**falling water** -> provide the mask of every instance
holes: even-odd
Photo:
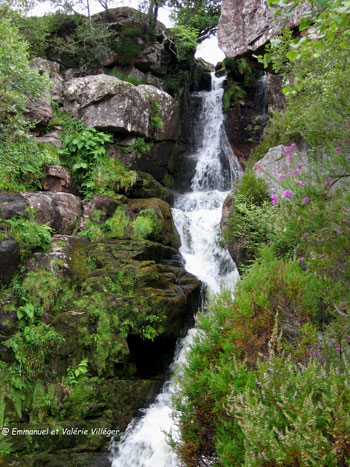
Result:
[[[191,184],[191,192],[176,195],[173,211],[173,217],[181,238],[182,245],[180,250],[187,271],[197,276],[208,288],[210,293],[216,293],[223,287],[232,287],[237,279],[238,275],[235,265],[226,249],[218,244],[219,227],[223,202],[228,193],[233,178],[237,178],[239,173],[239,165],[231,149],[223,140],[222,83],[225,78],[217,78],[212,74],[212,91],[196,93],[196,97],[201,98],[203,103],[199,120],[201,127],[197,129],[202,135],[202,139],[197,149],[191,156],[196,162],[195,172]],[[143,411],[142,418],[132,420],[118,445],[112,446],[113,456],[112,467],[177,467],[179,462],[175,454],[166,443],[166,433],[171,433],[175,438],[177,433],[172,420],[170,405],[172,395],[176,390],[176,383],[170,379],[165,385],[153,404]],[[171,368],[172,373],[186,362],[186,353],[197,330],[191,329],[185,338],[179,341]],[[223,146],[231,170],[225,170],[222,161]]]

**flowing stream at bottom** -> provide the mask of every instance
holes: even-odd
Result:
[[[197,130],[202,136],[197,149],[190,157],[194,159],[196,165],[195,172],[191,182],[191,192],[176,195],[173,211],[174,222],[180,234],[182,246],[180,250],[187,271],[197,276],[207,287],[210,293],[218,293],[221,287],[232,287],[238,278],[238,272],[227,250],[218,244],[218,238],[222,207],[233,178],[239,177],[239,164],[233,152],[223,142],[222,82],[225,78],[216,78],[212,73],[212,91],[196,93],[195,97],[201,99],[202,107]],[[143,417],[132,420],[118,444],[112,446],[112,467],[177,467],[179,462],[175,454],[166,442],[166,433],[171,433],[175,440],[178,434],[172,418],[170,405],[172,396],[177,390],[176,383],[171,379],[164,384],[162,391],[151,406],[143,411]],[[186,361],[186,355],[197,329],[191,329],[185,338],[178,341],[173,363],[170,368],[171,372],[179,371]],[[230,169],[223,169],[223,152],[230,165]]]

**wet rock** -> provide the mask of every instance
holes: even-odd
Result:
[[[103,223],[110,217],[112,216],[114,212],[121,203],[117,201],[114,197],[103,195],[95,195],[88,201],[83,202],[83,220],[87,219],[92,220],[95,222]],[[98,210],[98,218],[96,218],[96,213]]]
[[[52,165],[47,167],[47,173],[46,177],[42,181],[42,186],[45,191],[56,192],[63,192],[75,194],[77,193],[77,189],[75,184],[68,169],[65,167],[57,165]]]
[[[140,199],[130,200],[128,207],[129,211],[131,211],[131,215],[136,215],[147,209],[152,209],[156,214],[161,227],[160,231],[155,234],[153,238],[157,242],[176,248],[180,247],[181,243],[179,235],[175,226],[169,204],[157,198],[151,198],[149,199]]]
[[[138,171],[137,176],[136,182],[131,188],[128,192],[128,197],[133,198],[158,198],[169,203],[172,199],[172,195],[168,189],[164,187],[158,182],[149,174],[144,172]]]
[[[0,282],[5,283],[9,281],[15,273],[19,264],[20,259],[19,256],[19,245],[15,240],[9,239],[0,243]]]

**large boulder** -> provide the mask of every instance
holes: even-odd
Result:
[[[25,192],[14,194],[4,192],[0,192],[0,215],[3,219],[7,219],[24,214],[26,208],[33,208],[35,212],[35,220],[42,224],[47,224],[61,234],[70,234],[79,227],[81,215],[82,215],[81,200],[73,194],[61,192]]]
[[[62,102],[63,98],[64,80],[62,76],[60,64],[54,61],[44,59],[40,57],[34,58],[31,63],[31,66],[39,69],[47,73],[53,84],[50,93],[52,99],[58,102]]]
[[[256,51],[266,44],[271,38],[277,34],[284,28],[292,28],[297,26],[302,12],[306,11],[307,4],[300,9],[296,9],[292,15],[287,18],[281,15],[275,17],[274,14],[277,8],[271,9],[269,8],[266,0],[261,1],[251,0],[223,0],[221,7],[221,14],[218,25],[218,36],[219,44],[226,56],[232,58],[246,54],[250,54]]]
[[[285,147],[286,146],[280,145],[270,149],[262,159],[255,165],[254,172],[256,177],[264,179],[266,183],[268,193],[280,196],[286,189],[283,183],[282,176],[293,178],[297,183],[300,179],[299,174],[292,172],[299,171],[303,173],[308,172],[308,161],[305,155],[301,157],[291,152],[286,152]],[[300,168],[298,164],[302,165]]]
[[[101,74],[79,78],[74,78],[67,82],[65,90],[65,109],[74,116],[82,119],[87,126],[122,134],[128,133],[158,140],[176,140],[179,121],[177,105],[173,98],[168,94],[150,85],[135,86],[112,76]],[[155,116],[159,117],[164,125],[160,128],[153,124],[151,119]]]

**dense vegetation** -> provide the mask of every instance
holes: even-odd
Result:
[[[199,332],[189,356],[184,378],[178,381],[181,389],[174,402],[182,438],[175,446],[183,462],[189,466],[209,465],[240,466],[332,466],[347,465],[350,461],[350,390],[349,386],[350,330],[350,264],[349,119],[348,83],[350,66],[347,50],[349,46],[349,4],[343,1],[309,1],[314,10],[301,21],[301,31],[313,24],[313,36],[293,39],[288,31],[273,39],[265,57],[260,57],[285,75],[287,103],[284,110],[273,115],[265,139],[257,149],[241,184],[236,187],[231,215],[225,235],[227,241],[239,242],[244,253],[244,271],[234,292],[223,291],[211,300],[206,314],[198,319]],[[253,164],[258,168],[259,160],[272,146],[285,144],[285,157],[291,165],[293,176],[275,173],[271,174],[282,187],[283,196],[268,196],[263,181],[255,179]],[[299,2],[279,2],[282,11],[293,7]]]

